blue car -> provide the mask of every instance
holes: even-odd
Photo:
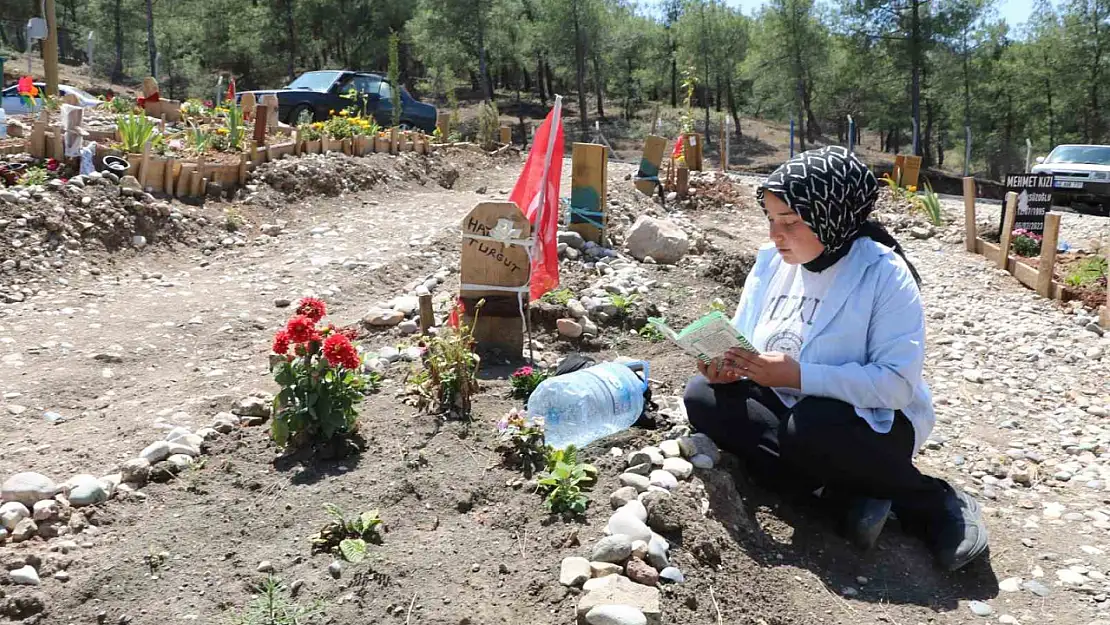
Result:
[[[371,114],[382,128],[392,125],[392,89],[400,88],[401,104],[400,126],[404,129],[418,129],[428,134],[433,133],[436,127],[437,109],[414,98],[403,86],[395,87],[383,76],[372,73],[341,70],[322,70],[303,73],[289,85],[279,90],[259,90],[242,92],[236,96],[237,102],[244,93],[253,93],[259,104],[266,95],[276,95],[279,103],[279,120],[291,125],[315,121],[323,121],[342,110],[357,103],[342,96],[353,90],[360,95],[359,107],[364,100],[367,114]]]

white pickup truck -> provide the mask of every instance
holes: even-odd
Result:
[[[1050,174],[1054,175],[1054,203],[1073,206],[1077,208],[1081,205],[1086,205],[1105,215],[1110,216],[1110,145],[1095,145],[1068,144],[1056,146],[1047,157],[1038,157],[1031,173]]]

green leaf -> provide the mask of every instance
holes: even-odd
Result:
[[[367,554],[367,546],[365,541],[361,539],[345,539],[340,542],[339,548],[341,553],[345,560],[356,564],[364,560]]]
[[[271,420],[271,434],[274,440],[279,446],[283,447],[287,444],[289,436],[289,429],[287,421],[279,415],[279,416]]]

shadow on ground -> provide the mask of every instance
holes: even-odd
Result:
[[[723,453],[724,458],[719,470],[707,472],[704,479],[711,507],[722,520],[732,539],[762,566],[792,566],[811,572],[833,594],[858,601],[879,604],[909,604],[941,611],[954,610],[960,600],[989,600],[1000,592],[988,554],[960,571],[949,573],[934,566],[932,556],[921,541],[905,533],[894,519],[889,520],[876,547],[868,552],[861,551],[836,532],[834,522],[813,503],[802,498],[784,497],[755,484],[735,457]]]

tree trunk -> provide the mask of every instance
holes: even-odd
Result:
[[[546,77],[549,98],[555,99],[555,90],[553,74],[550,63],[545,58],[544,63],[544,73]]]
[[[1100,70],[1103,51],[1103,38],[1099,28],[1104,17],[1098,12],[1099,2],[1093,2],[1093,11],[1092,22],[1094,31],[1093,36],[1090,40],[1094,42],[1094,59],[1088,64],[1090,72],[1089,93],[1089,101],[1090,112],[1087,133],[1089,143],[1100,143],[1102,138],[1102,113],[1099,107]]]
[[[921,0],[911,0],[911,37],[910,41],[912,117],[914,121],[913,150],[914,155],[920,155],[920,130],[921,126],[920,101],[920,74],[922,62],[922,47],[919,9]]]
[[[478,30],[477,34],[478,38],[479,64],[479,78],[482,85],[485,101],[490,103],[493,99],[493,90],[490,78],[485,44],[484,17],[479,9],[477,17]]]
[[[671,104],[672,108],[677,108],[678,104],[678,100],[677,65],[677,59],[675,55],[675,47],[672,41],[671,50]]]
[[[545,84],[544,65],[542,53],[537,55],[537,83],[542,106],[546,108],[547,104],[547,92],[545,88]]]
[[[154,20],[152,4],[152,0],[146,0],[147,34],[147,45],[150,63],[150,76],[157,78],[157,57],[154,30]]]
[[[625,103],[625,120],[631,120],[633,116],[632,108],[633,84],[633,60],[630,55],[626,60],[627,62],[627,81]]]
[[[604,85],[600,65],[599,56],[596,50],[592,56],[592,60],[594,72],[594,83],[596,94],[598,117],[604,121],[605,118],[603,98],[604,92]]]
[[[716,88],[715,111],[719,114],[722,110],[722,96],[721,98],[722,85],[720,76],[718,75],[715,80],[716,84]]]
[[[287,69],[289,80],[291,82],[296,79],[295,68],[296,44],[294,14],[294,4],[295,0],[286,0],[285,9],[285,14],[287,41],[288,48]]]
[[[726,77],[725,88],[726,89],[727,103],[728,108],[734,123],[737,138],[743,138],[740,119],[738,112],[736,101],[732,87],[731,81],[731,77]]]
[[[811,84],[807,81],[804,87],[803,95],[803,99],[807,121],[807,130],[808,136],[811,142],[816,142],[822,132],[816,116],[813,111],[812,106],[812,95]]]
[[[927,168],[933,165],[932,135],[933,131],[933,105],[932,100],[926,98],[925,105],[926,117],[923,138],[922,168]]]
[[[116,55],[112,71],[112,82],[117,82],[122,79],[123,69],[123,40],[122,17],[122,0],[115,0],[114,7],[114,32]]]
[[[575,57],[576,65],[576,83],[581,124],[581,131],[584,135],[588,130],[588,116],[585,86],[585,45],[579,13],[579,0],[572,0],[572,12],[574,32]]]

